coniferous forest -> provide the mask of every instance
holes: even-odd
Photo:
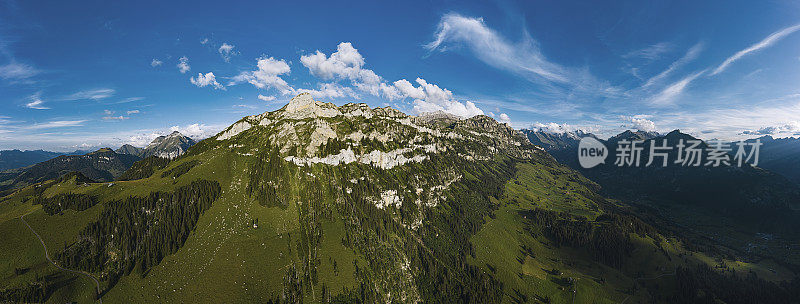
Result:
[[[118,201],[107,202],[105,208],[96,222],[91,223],[81,233],[79,239],[56,256],[64,267],[99,273],[106,273],[109,281],[108,288],[112,287],[119,277],[134,272],[144,276],[151,267],[158,264],[164,257],[177,251],[183,244],[194,229],[198,219],[220,195],[220,187],[218,183],[204,180],[196,180],[171,192],[155,192],[143,197],[132,196]]]

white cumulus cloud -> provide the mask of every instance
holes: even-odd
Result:
[[[504,123],[510,124],[511,122],[511,120],[509,116],[505,113],[501,113],[499,116],[499,122]]]
[[[341,42],[330,56],[318,51],[313,54],[301,56],[301,63],[308,68],[312,75],[328,81],[348,81],[359,91],[390,100],[409,98],[413,100],[414,112],[418,114],[429,112],[442,111],[464,117],[471,117],[484,113],[471,101],[461,102],[455,99],[452,92],[420,78],[416,79],[417,86],[405,79],[401,79],[391,83],[387,81],[373,71],[364,67],[366,63],[364,58],[356,48],[349,42]],[[297,92],[308,92],[317,98],[335,98],[348,96],[355,98],[359,98],[355,91],[345,86],[331,82],[322,84],[319,89],[314,90],[302,89]]]
[[[160,66],[164,63],[162,61],[154,58],[151,62],[151,66],[154,67]]]
[[[191,83],[199,87],[211,86],[216,89],[220,89],[225,90],[225,87],[218,83],[215,76],[212,71],[205,74],[198,73],[197,77],[191,77],[190,80]]]
[[[279,76],[290,73],[291,69],[287,63],[283,60],[278,60],[272,57],[263,56],[257,60],[257,70],[243,72],[232,78],[230,85],[234,85],[241,82],[247,82],[255,86],[256,88],[263,89],[273,88],[277,90],[282,94],[289,94],[294,93],[294,89],[283,79]]]
[[[399,97],[396,88],[386,83],[383,78],[378,75],[372,70],[364,68],[365,60],[358,50],[354,48],[350,42],[341,42],[337,47],[337,51],[328,56],[318,50],[314,54],[301,56],[301,63],[308,68],[312,75],[316,76],[324,80],[337,80],[348,79],[357,89],[375,96],[381,96],[391,100]]]
[[[214,135],[220,131],[224,127],[218,126],[212,126],[200,123],[196,123],[183,126],[172,126],[170,129],[170,133],[176,131],[177,131],[186,136],[196,140],[207,138]]]
[[[188,63],[188,57],[184,56],[179,59],[179,63],[177,65],[178,68],[181,73],[184,74],[189,71],[190,71],[190,66]]]
[[[321,78],[330,80],[336,77],[342,77],[353,78],[357,77],[359,71],[365,63],[363,56],[354,48],[350,42],[342,42],[337,47],[337,51],[328,56],[318,50],[314,54],[301,56],[301,61],[303,65],[307,67],[312,74]]]
[[[298,89],[296,93],[307,93],[311,94],[313,98],[319,99],[338,98],[347,96],[355,98],[359,98],[352,88],[344,87],[334,83],[321,83],[318,89]]]
[[[234,51],[235,46],[230,44],[224,43],[219,47],[218,51],[220,55],[223,59],[226,62],[230,62],[231,57],[239,54],[237,53],[239,52]]]
[[[416,81],[420,87],[415,87],[406,80],[401,80],[395,83],[400,83],[400,87],[403,87],[410,95],[404,93],[402,97],[407,97],[414,98],[414,105],[413,109],[416,114],[431,112],[442,111],[463,117],[470,117],[485,114],[474,103],[469,101],[461,102],[455,100],[453,94],[450,90],[441,88],[435,84],[429,83],[423,79],[417,77]]]
[[[656,127],[654,122],[648,119],[652,116],[646,115],[635,115],[631,116],[621,116],[620,118],[625,121],[628,128],[635,129],[640,131],[651,132],[656,131]]]

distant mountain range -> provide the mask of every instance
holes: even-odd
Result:
[[[155,139],[145,148],[139,148],[126,144],[115,151],[108,148],[104,148],[84,155],[74,155],[83,151],[67,154],[39,150],[22,152],[17,150],[1,151],[0,156],[12,169],[0,171],[0,190],[14,189],[47,180],[56,178],[71,172],[79,172],[89,179],[101,182],[112,181],[119,177],[138,160],[152,156],[168,159],[173,159],[183,154],[190,147],[195,144],[194,140],[176,131],[166,136],[160,136]],[[17,164],[23,166],[10,165]]]
[[[776,140],[769,138],[762,138],[759,167],[754,167],[747,165],[740,167],[723,165],[719,167],[702,166],[697,167],[683,166],[674,162],[677,158],[677,149],[672,149],[668,156],[667,168],[657,165],[645,166],[649,158],[650,147],[654,141],[660,146],[665,139],[670,147],[676,147],[679,141],[698,140],[696,138],[676,130],[664,135],[652,132],[634,131],[628,130],[606,140],[601,140],[609,149],[605,163],[590,169],[581,168],[577,163],[578,147],[581,137],[594,135],[577,133],[551,134],[541,131],[524,130],[531,142],[544,148],[560,162],[580,171],[589,178],[601,184],[607,192],[617,196],[624,193],[636,195],[679,197],[683,200],[694,201],[715,192],[726,197],[733,201],[771,205],[796,209],[800,208],[800,202],[782,199],[782,194],[797,194],[799,188],[785,177],[774,172],[783,172],[787,175],[797,172],[791,166],[779,164],[791,163],[800,150],[800,141],[794,139]],[[637,167],[615,165],[615,150],[620,140],[643,140],[641,156],[641,165]],[[721,186],[735,180],[737,185]],[[704,141],[699,147],[704,149],[708,146]],[[763,189],[768,184],[776,189]],[[656,161],[661,163],[661,158],[657,156]]]
[[[63,175],[73,172],[79,172],[84,176],[92,180],[103,182],[112,181],[140,159],[138,156],[123,154],[118,154],[108,148],[104,148],[84,155],[63,155],[28,167],[4,171],[0,175],[0,190],[13,189],[23,187],[40,182],[58,178]]]
[[[525,130],[526,134],[531,142],[542,147],[560,162],[580,171],[586,177],[600,185],[603,193],[611,197],[639,204],[643,211],[648,212],[671,229],[678,229],[683,233],[702,238],[711,238],[730,247],[744,248],[748,244],[757,240],[757,233],[769,233],[779,236],[788,243],[773,242],[772,246],[780,247],[799,239],[800,220],[800,187],[786,177],[797,177],[797,158],[800,145],[795,139],[779,140],[762,138],[759,167],[747,165],[741,167],[723,165],[718,167],[704,166],[692,167],[674,163],[677,158],[677,148],[668,153],[668,165],[662,168],[660,157],[654,157],[655,165],[645,166],[649,159],[649,150],[654,141],[659,147],[665,139],[670,147],[676,147],[679,141],[697,140],[677,130],[664,135],[639,131],[627,131],[602,141],[609,150],[605,163],[590,169],[581,168],[577,161],[580,138],[579,134],[550,134],[541,131]],[[615,166],[617,143],[623,139],[632,140],[644,140],[639,167]],[[788,253],[782,248],[768,247],[762,253],[780,258]],[[708,146],[704,141],[699,147],[704,149]],[[727,234],[735,228],[738,234]]]
[[[61,153],[63,152],[55,152],[40,150],[27,150],[23,151],[14,149],[15,150],[4,150],[0,151],[0,171],[25,167],[41,162],[63,155],[82,155],[91,151],[78,150],[71,152]]]
[[[800,138],[784,138],[776,139],[768,135],[758,138],[762,144],[760,153],[758,166],[776,173],[783,175],[796,183],[800,184]],[[756,140],[748,140],[748,142],[753,142]]]

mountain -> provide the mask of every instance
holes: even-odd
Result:
[[[551,132],[544,130],[536,130],[524,129],[520,131],[528,138],[531,143],[544,149],[560,162],[574,168],[579,168],[576,153],[580,139],[584,137],[591,137],[598,139],[596,136],[590,133],[586,133],[580,130],[565,132]]]
[[[104,302],[347,303],[655,303],[729,302],[756,298],[767,303],[791,303],[796,286],[778,283],[796,277],[792,267],[772,261],[745,260],[700,246],[650,224],[625,202],[607,199],[597,193],[600,186],[559,163],[541,148],[531,144],[522,133],[483,115],[464,118],[437,115],[410,116],[389,107],[375,109],[363,104],[336,105],[314,101],[309,94],[298,95],[280,110],[244,117],[213,137],[202,140],[172,161],[140,161],[132,179],[111,184],[50,180],[23,188],[0,201],[0,231],[11,237],[0,245],[0,260],[10,261],[0,269],[0,301],[90,302],[99,296]],[[75,272],[60,271],[45,258],[43,243],[54,263]]]
[[[572,140],[563,146],[549,147],[549,151],[556,159],[578,171],[602,187],[602,194],[633,203],[663,228],[672,230],[692,238],[713,239],[715,243],[734,248],[743,256],[763,256],[778,259],[800,261],[799,257],[785,246],[800,240],[798,221],[800,217],[800,188],[782,176],[761,168],[745,165],[741,167],[723,165],[716,167],[702,165],[695,167],[674,163],[678,156],[677,149],[670,150],[666,167],[662,166],[662,157],[654,157],[653,165],[645,166],[649,159],[651,145],[662,146],[665,140],[669,147],[676,147],[680,141],[687,142],[696,138],[676,130],[664,135],[627,131],[603,141],[609,150],[605,163],[590,169],[581,168],[577,161],[579,139]],[[615,162],[617,145],[622,139],[643,141],[639,167],[627,166],[617,166]],[[769,233],[771,240],[764,245],[761,235]],[[703,141],[698,147],[705,150],[709,146]]]
[[[0,190],[16,189],[48,180],[57,178],[65,174],[72,172],[79,172],[88,178],[97,181],[111,181],[133,165],[140,158],[136,156],[124,154],[118,154],[109,148],[105,148],[83,155],[63,155],[28,167],[0,172]]]
[[[114,152],[121,154],[126,154],[138,156],[142,157],[141,156],[144,150],[144,149],[133,146],[129,144],[124,144]]]
[[[616,157],[611,152],[606,163],[591,169],[582,170],[587,177],[603,185],[604,189],[616,196],[637,196],[646,195],[653,198],[662,199],[677,200],[683,203],[712,208],[723,214],[729,213],[747,218],[754,218],[751,212],[764,211],[766,207],[776,211],[800,209],[800,189],[781,176],[769,171],[747,165],[738,168],[735,164],[716,167],[702,165],[696,167],[679,165],[674,162],[678,158],[677,149],[670,150],[666,167],[661,166],[662,158],[654,158],[654,165],[644,166],[649,161],[650,147],[654,142],[660,146],[665,139],[669,147],[676,147],[681,139],[685,142],[698,139],[675,130],[663,136],[653,137],[644,141],[641,157],[641,167],[616,166],[612,160]],[[618,138],[612,137],[608,143],[608,148],[615,149]],[[704,141],[699,147],[707,151],[708,146]],[[769,224],[769,217],[764,217],[765,224]],[[705,163],[709,160],[705,158],[700,163]]]
[[[612,143],[616,143],[622,140],[627,140],[631,141],[638,140],[647,140],[655,138],[660,135],[656,132],[652,132],[637,130],[638,131],[626,130],[621,133],[611,137],[606,142]]]
[[[146,158],[151,156],[155,156],[163,158],[172,159],[184,154],[188,148],[197,143],[189,137],[183,136],[179,131],[175,131],[166,136],[160,136],[156,138],[144,148],[138,148],[128,144],[122,146],[115,152],[122,154],[128,154],[137,156],[141,158]]]
[[[175,131],[166,136],[160,136],[155,139],[146,147],[145,147],[141,157],[144,158],[150,156],[154,156],[171,159],[182,155],[190,147],[197,143],[190,138],[182,135],[179,131]]]
[[[782,175],[788,178],[794,182],[800,184],[800,138],[782,138],[776,139],[768,135],[758,138],[762,144],[760,149],[758,166],[768,170]],[[752,143],[756,141],[753,139],[746,141]]]
[[[583,137],[588,136],[596,138],[593,134],[584,132],[580,130],[575,131],[558,133],[539,130],[534,130],[524,129],[520,131],[527,136],[527,137],[532,144],[539,146],[549,151],[554,150],[566,149],[573,146],[577,147],[577,142]]]
[[[16,150],[2,150],[0,153],[0,171],[20,168],[29,166],[41,162],[63,155],[72,155],[85,154],[86,152],[77,151],[69,153],[54,152],[41,150],[28,150],[24,151]]]

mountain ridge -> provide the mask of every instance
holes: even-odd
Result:
[[[86,177],[92,180],[105,182],[112,181],[130,167],[135,162],[139,160],[139,157],[125,154],[118,154],[109,148],[101,148],[101,149],[82,155],[63,155],[28,167],[0,172],[0,189],[5,190],[9,190],[23,187],[52,179],[56,179],[65,174],[76,171],[81,173]]]

